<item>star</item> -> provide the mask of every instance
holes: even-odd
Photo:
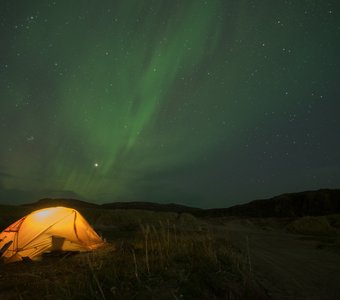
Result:
[[[76,3],[70,12],[66,2],[53,0],[44,6],[33,0],[33,5],[23,6],[17,1],[7,1],[5,15],[1,22],[1,51],[3,58],[0,63],[0,107],[0,204],[12,198],[19,202],[32,195],[45,196],[45,188],[52,191],[64,188],[94,201],[111,201],[115,199],[148,199],[161,202],[173,199],[195,206],[222,207],[237,204],[233,199],[251,200],[309,187],[319,189],[325,184],[340,188],[336,179],[340,169],[340,161],[335,159],[340,151],[338,85],[336,73],[338,25],[335,18],[338,12],[333,1],[323,1],[316,5],[305,5],[299,1],[280,1],[280,10],[277,3],[263,4],[253,1],[251,17],[242,19],[246,5],[229,6],[229,1],[170,1],[166,6],[158,5],[158,1],[107,1],[105,6],[92,11],[90,7]],[[270,180],[266,189],[259,189],[254,179],[248,190],[242,187],[254,178]],[[319,175],[320,182],[311,180],[311,169]],[[10,172],[14,177],[3,179],[1,172]],[[93,18],[100,11],[101,22],[93,22]],[[27,194],[14,192],[27,187]],[[273,169],[278,177],[270,178]],[[233,166],[238,166],[236,175]]]
[[[33,142],[35,138],[34,136],[28,136],[27,138],[26,136],[26,141],[29,142]]]

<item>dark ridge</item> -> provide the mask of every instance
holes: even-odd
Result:
[[[42,208],[58,206],[64,206],[78,208],[76,207],[87,208],[98,208],[101,206],[96,204],[80,200],[74,199],[69,199],[49,198],[43,198],[45,199],[41,199],[36,202],[32,203],[24,204],[21,206],[31,206],[35,208]]]
[[[113,203],[109,203],[101,205],[102,208],[111,209],[132,209],[149,210],[153,211],[174,212],[185,212],[190,213],[198,211],[200,211],[203,209],[190,207],[183,205],[171,203],[169,204],[162,204],[150,202],[115,202]]]
[[[34,203],[26,204],[21,206],[29,206],[36,209],[41,208],[55,206],[65,206],[77,208],[90,208],[113,209],[134,209],[167,212],[190,213],[198,217],[219,217],[224,216],[259,217],[297,217],[309,215],[313,216],[340,213],[340,189],[322,189],[315,191],[308,191],[296,193],[290,193],[284,194],[271,198],[252,201],[246,204],[233,206],[228,208],[206,209],[201,209],[173,203],[168,204],[164,204],[149,202],[118,202],[108,203],[100,205],[75,199],[54,199],[48,198],[42,199]]]
[[[340,189],[322,189],[315,191],[308,191],[296,193],[289,193],[280,195],[269,199],[257,200],[252,201],[246,204],[233,206],[228,208],[212,209],[203,210],[195,213],[196,216],[209,217],[234,216],[255,217],[291,217],[314,216],[340,213]]]
[[[26,206],[34,207],[35,209],[42,208],[57,206],[62,206],[78,208],[91,208],[114,209],[135,209],[155,211],[166,212],[178,212],[180,213],[185,212],[189,213],[200,210],[202,209],[185,206],[184,205],[169,203],[171,204],[162,204],[150,202],[120,202],[108,203],[100,205],[80,200],[74,199],[45,198],[37,201],[37,202],[26,204],[21,205]]]

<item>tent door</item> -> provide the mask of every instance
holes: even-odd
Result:
[[[4,254],[11,245],[13,242],[14,241],[10,241],[6,243],[0,250],[0,257]]]
[[[65,240],[66,239],[61,237],[55,236],[50,237],[52,238],[52,242],[51,251],[62,251],[64,242]]]

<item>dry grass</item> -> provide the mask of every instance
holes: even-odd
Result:
[[[330,225],[335,228],[340,229],[340,214],[333,214],[331,215],[327,215],[326,217]]]
[[[0,266],[0,299],[7,299],[261,299],[261,293],[251,278],[247,261],[239,250],[235,248],[225,239],[220,239],[221,233],[216,234],[208,224],[202,224],[194,229],[192,224],[186,228],[185,219],[192,223],[199,222],[187,216],[180,218],[178,216],[171,221],[160,217],[157,222],[153,219],[151,223],[141,223],[128,229],[129,238],[123,237],[122,233],[128,224],[120,223],[123,227],[112,230],[120,231],[121,237],[117,232],[113,232],[110,243],[105,247],[94,252],[75,255],[67,257],[46,257],[42,261],[34,263],[17,263]]]

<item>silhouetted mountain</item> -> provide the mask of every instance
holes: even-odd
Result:
[[[298,217],[307,215],[312,216],[340,213],[340,189],[322,189],[315,191],[308,191],[296,193],[283,194],[269,199],[252,201],[246,204],[233,206],[228,208],[212,209],[201,211],[196,214],[198,216],[216,217],[221,216],[236,216],[259,217]]]
[[[162,204],[150,202],[118,202],[102,204],[102,205],[86,202],[81,200],[73,199],[46,198],[45,198],[33,203],[25,204],[22,206],[31,206],[37,209],[42,208],[54,206],[62,206],[78,208],[91,208],[114,209],[135,209],[155,211],[170,212],[186,212],[188,213],[196,211],[200,211],[202,209],[189,207],[184,205],[169,203],[171,204]]]
[[[162,204],[150,202],[115,202],[113,203],[109,203],[101,205],[101,207],[105,208],[114,209],[137,209],[146,210],[157,211],[178,212],[185,212],[189,213],[199,211],[203,210],[202,209],[185,206],[184,205],[169,203],[171,204]]]
[[[80,207],[85,208],[92,208],[90,207],[96,208],[100,208],[100,205],[83,201],[81,200],[73,199],[69,199],[49,198],[43,198],[45,199],[41,199],[36,202],[27,204],[23,204],[22,206],[32,206],[36,208],[43,208],[55,206],[62,206],[78,208]]]
[[[340,189],[322,189],[315,191],[308,191],[297,193],[292,193],[284,194],[269,199],[257,200],[252,201],[246,204],[233,206],[228,208],[210,209],[204,209],[189,207],[184,205],[169,203],[171,204],[164,204],[149,202],[117,202],[102,204],[101,205],[74,199],[54,199],[48,198],[42,199],[34,203],[24,204],[24,206],[31,206],[37,209],[52,206],[64,206],[78,208],[124,209],[135,209],[167,212],[190,213],[198,217],[242,216],[249,217],[296,217],[309,215],[313,216],[329,214],[340,213]]]

